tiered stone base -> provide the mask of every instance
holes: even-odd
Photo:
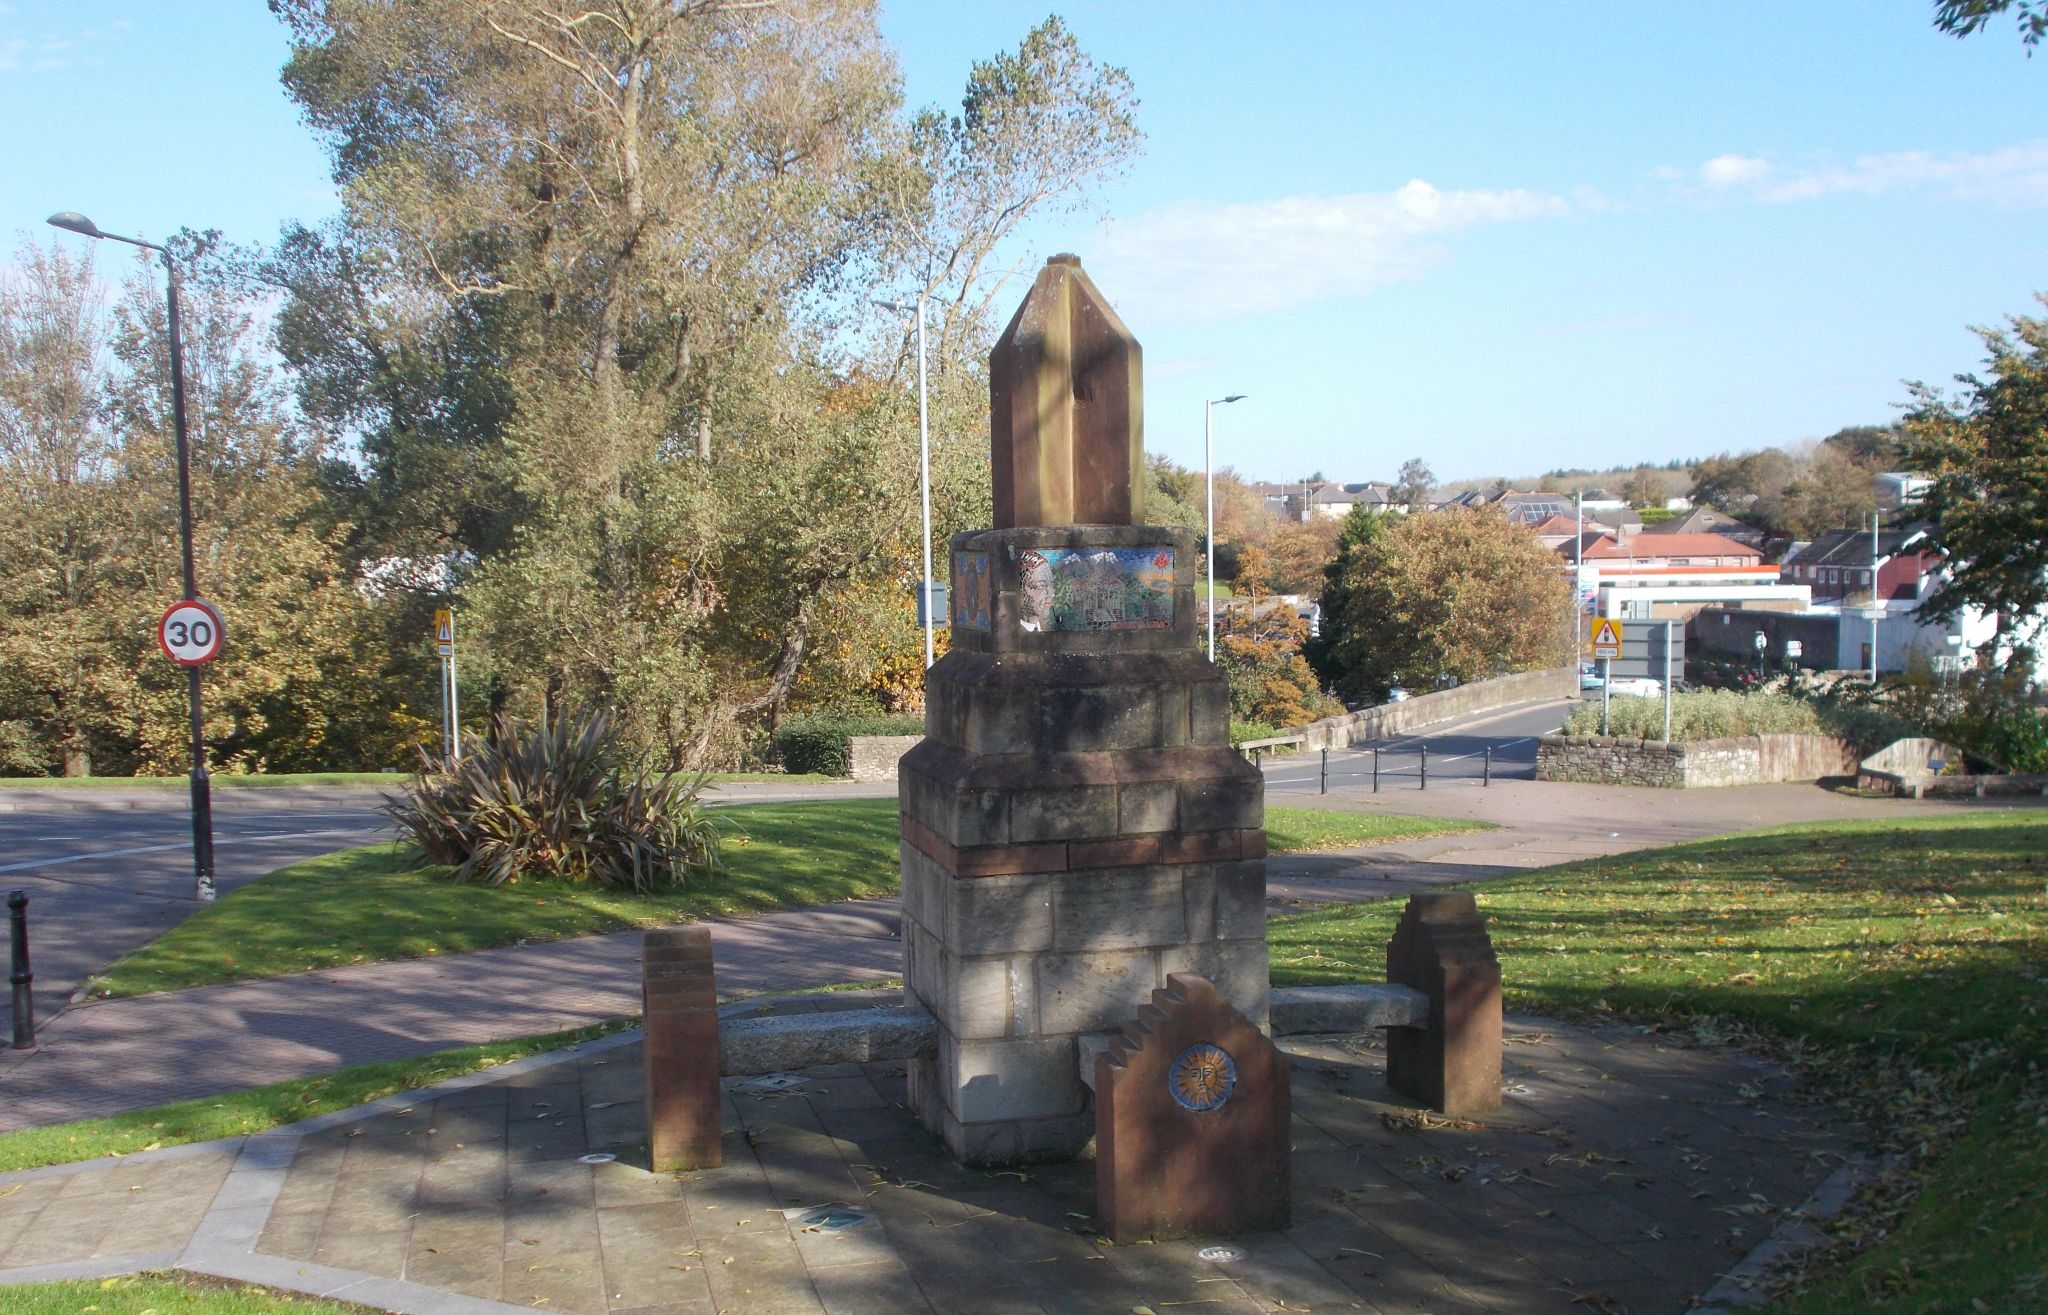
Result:
[[[1228,700],[1222,673],[1193,648],[1190,549],[1183,532],[1145,526],[1111,529],[1015,530],[961,537],[1000,559],[1012,540],[1163,542],[1180,547],[1175,625],[1147,630],[1093,634],[1004,632],[1006,597],[999,597],[994,636],[955,635],[956,648],[929,672],[927,738],[900,763],[906,993],[939,1021],[939,1054],[912,1065],[910,1091],[920,1116],[963,1163],[997,1164],[1073,1156],[1094,1134],[1090,1098],[1076,1071],[1076,1037],[1120,1030],[1174,972],[1210,979],[1240,1012],[1263,1028],[1268,1000],[1262,780],[1228,745]]]

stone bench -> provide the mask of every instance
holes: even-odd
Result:
[[[1429,999],[1422,991],[1396,984],[1358,984],[1320,987],[1275,988],[1271,993],[1271,1035],[1358,1034],[1382,1028],[1425,1026],[1429,1015]],[[1093,1089],[1096,1079],[1096,1057],[1107,1050],[1116,1033],[1078,1037],[1077,1061],[1081,1082]]]

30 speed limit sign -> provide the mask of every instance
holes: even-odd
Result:
[[[159,621],[158,636],[160,648],[173,661],[188,668],[208,663],[219,653],[224,635],[224,628],[219,612],[210,604],[201,600],[189,599],[176,602],[166,609]]]

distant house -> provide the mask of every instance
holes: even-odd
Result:
[[[1936,569],[1939,559],[1919,545],[1924,543],[1924,527],[1881,530],[1874,541],[1868,530],[1834,530],[1791,552],[1779,566],[1782,581],[1810,586],[1816,604],[1838,604],[1850,599],[1866,602],[1871,598],[1873,568],[1875,572],[1879,599],[1888,602],[1917,600],[1925,592],[1928,576]]]
[[[1688,618],[1706,606],[1720,604],[1802,610],[1812,601],[1809,589],[1780,582],[1776,568],[1764,565],[1761,550],[1722,535],[1709,533],[1653,533],[1647,530],[1624,539],[1609,533],[1585,536],[1575,549],[1570,537],[1557,549],[1565,569],[1576,574],[1597,615],[1629,619]]]
[[[1511,522],[1531,526],[1537,525],[1553,516],[1572,516],[1574,508],[1573,500],[1569,495],[1553,492],[1522,492],[1510,491],[1502,494],[1491,504],[1503,511]]]
[[[1764,546],[1766,536],[1763,530],[1709,507],[1700,506],[1692,508],[1674,519],[1644,526],[1642,532],[1645,536],[1676,534],[1717,534],[1761,550]]]
[[[1553,515],[1530,529],[1547,548],[1553,551],[1566,551],[1569,556],[1569,547],[1574,535],[1582,533],[1580,523],[1569,515]],[[1588,541],[1598,538],[1604,527],[1592,526],[1594,533],[1588,536]]]
[[[1761,549],[1717,533],[1658,533],[1647,529],[1626,542],[1604,534],[1584,551],[1585,560],[1645,569],[1670,570],[1685,568],[1759,568],[1762,564]]]

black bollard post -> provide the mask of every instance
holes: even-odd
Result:
[[[1427,790],[1427,746],[1425,741],[1421,746],[1420,757],[1420,789]]]
[[[1490,786],[1491,744],[1484,746],[1483,753],[1483,767],[1482,786]]]
[[[1380,757],[1380,748],[1376,745],[1373,750],[1372,785],[1373,792],[1379,792]]]
[[[7,898],[11,927],[11,1003],[13,1019],[13,1048],[19,1050],[32,1049],[36,1047],[32,989],[33,974],[30,968],[27,933],[27,906],[30,898],[24,890],[13,890]]]
[[[1321,751],[1319,794],[1327,794],[1328,770],[1328,748],[1324,747]]]

